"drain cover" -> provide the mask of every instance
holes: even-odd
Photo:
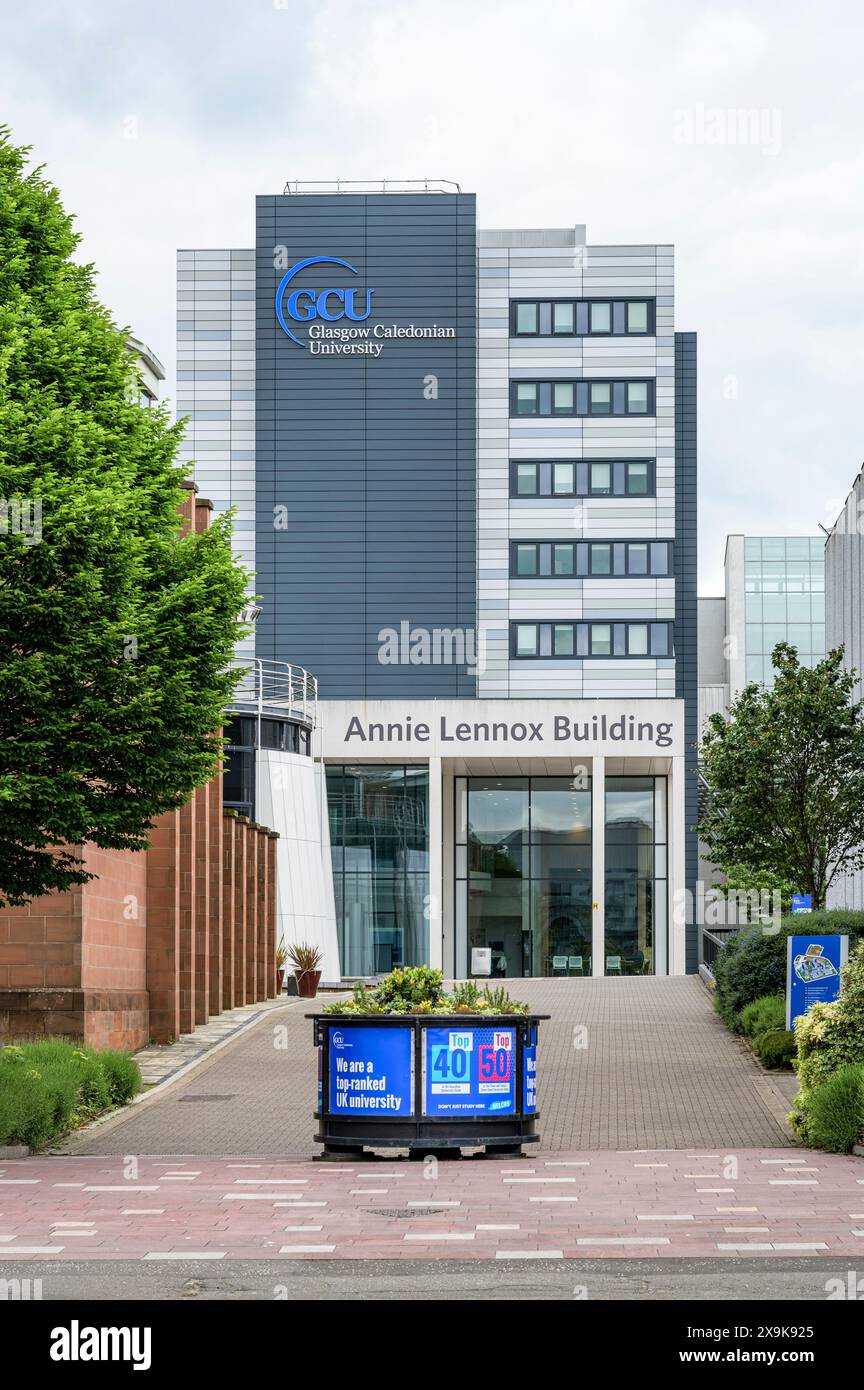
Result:
[[[432,1206],[400,1208],[374,1208],[364,1209],[367,1213],[387,1217],[405,1219],[420,1217],[448,1212],[448,1208]]]
[[[223,1102],[235,1099],[237,1095],[207,1094],[198,1094],[180,1097],[177,1103],[198,1102]]]

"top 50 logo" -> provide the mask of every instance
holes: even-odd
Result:
[[[360,322],[370,317],[372,289],[365,290],[365,312],[358,312],[355,297],[357,293],[356,288],[344,289],[328,288],[320,291],[307,288],[295,288],[286,296],[286,292],[294,277],[309,266],[323,264],[340,266],[357,275],[356,269],[344,260],[325,256],[316,256],[299,261],[287,271],[280,281],[276,291],[275,306],[277,320],[285,333],[297,345],[303,346],[302,342],[288,326],[286,316],[297,323],[307,323],[317,318],[332,323],[344,318]]]

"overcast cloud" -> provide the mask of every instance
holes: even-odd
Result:
[[[477,195],[480,226],[559,226],[586,222],[589,242],[675,242],[677,255],[677,326],[700,335],[700,593],[721,592],[723,542],[727,532],[812,533],[834,519],[861,463],[862,331],[864,192],[862,10],[851,0],[822,4],[638,3],[634,0],[276,0],[36,1],[28,7],[3,0],[0,68],[3,114],[18,142],[29,143],[77,217],[86,258],[97,263],[104,302],[166,361],[173,396],[175,248],[253,245],[254,193],[281,191],[286,179],[449,177]]]

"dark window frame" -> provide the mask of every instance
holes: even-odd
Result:
[[[616,377],[592,378],[577,377],[557,378],[535,377],[510,379],[510,419],[543,418],[630,418],[647,419],[656,417],[656,378],[642,376],[629,378]],[[573,388],[574,407],[571,412],[553,409],[554,386],[569,385]],[[644,412],[627,410],[628,387],[640,384],[646,386],[647,408]],[[608,385],[610,397],[608,410],[591,410],[591,386]],[[518,411],[518,390],[526,386],[535,387],[535,410]],[[579,409],[579,395],[584,395],[587,407],[583,410]],[[625,409],[615,410],[616,398],[624,401]],[[550,402],[548,410],[543,409],[544,394]],[[587,388],[581,393],[579,387]]]
[[[559,581],[585,580],[595,578],[656,580],[674,578],[674,541],[661,537],[637,538],[593,537],[555,537],[548,539],[519,538],[510,540],[510,578],[527,580],[548,579]],[[608,573],[594,574],[591,569],[591,548],[598,545],[612,546],[611,562],[613,567]],[[554,568],[554,547],[568,545],[573,551],[573,571],[567,574],[556,574]],[[534,547],[536,569],[530,574],[520,573],[517,567],[519,547]],[[662,545],[666,547],[667,567],[663,573],[652,572],[651,545]],[[645,547],[647,551],[647,567],[645,571],[631,570],[630,550],[634,546]],[[577,571],[577,545],[585,545],[589,547],[588,570],[584,575]],[[546,572],[540,569],[540,547],[546,545],[550,550],[550,570]],[[624,572],[616,572],[614,546],[624,546]]]
[[[656,498],[656,458],[638,457],[639,458],[593,459],[510,460],[510,498],[514,500],[531,501],[535,500],[603,497],[613,500],[625,498]],[[614,465],[625,465],[625,490],[617,495],[614,491],[590,492],[591,465],[597,463],[610,465],[614,485]],[[554,468],[556,464],[566,464],[573,467],[574,490],[570,492],[539,492],[542,465],[550,466],[550,489],[554,479]],[[629,491],[629,464],[648,464],[647,490],[643,491]],[[532,493],[518,492],[519,467],[534,467],[537,490]],[[588,491],[582,492],[577,491],[578,474],[577,467],[581,463],[587,467]]]
[[[647,617],[624,619],[518,619],[510,621],[509,646],[510,660],[529,661],[579,661],[610,660],[615,661],[641,659],[657,661],[675,659],[674,621]],[[553,649],[555,628],[570,625],[573,629],[573,654],[556,655]],[[591,651],[591,629],[609,626],[612,651],[608,653],[595,653]],[[530,654],[520,653],[516,647],[519,627],[535,627],[537,651]],[[631,627],[646,627],[648,631],[648,650],[644,652],[629,652],[629,631]],[[665,652],[652,652],[652,628],[665,627],[667,636]],[[623,652],[615,652],[616,628],[624,628],[625,648]],[[542,631],[544,627],[549,629],[549,652],[542,651],[544,644]],[[580,651],[579,629],[585,629],[587,650]]]
[[[614,295],[537,297],[521,296],[509,300],[509,325],[511,337],[526,338],[561,338],[652,337],[656,335],[656,296],[644,295],[618,296]],[[554,331],[554,307],[561,304],[573,305],[573,332]],[[595,304],[610,304],[610,329],[593,331],[590,327],[591,313],[590,305]],[[529,304],[536,306],[537,331],[520,331],[517,326],[518,305]],[[632,304],[644,304],[648,306],[646,330],[631,330],[627,327],[628,317],[628,307]],[[623,332],[615,332],[615,305],[622,305],[624,328]],[[541,306],[548,306],[550,329],[548,333],[541,332],[542,313]],[[586,306],[587,331],[578,331],[580,305]]]

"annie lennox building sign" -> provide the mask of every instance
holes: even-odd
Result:
[[[682,700],[589,701],[533,698],[529,700],[325,701],[321,703],[321,755],[328,759],[394,757],[403,759],[408,751],[416,757],[515,756],[611,756],[623,755],[677,757],[684,753]]]

